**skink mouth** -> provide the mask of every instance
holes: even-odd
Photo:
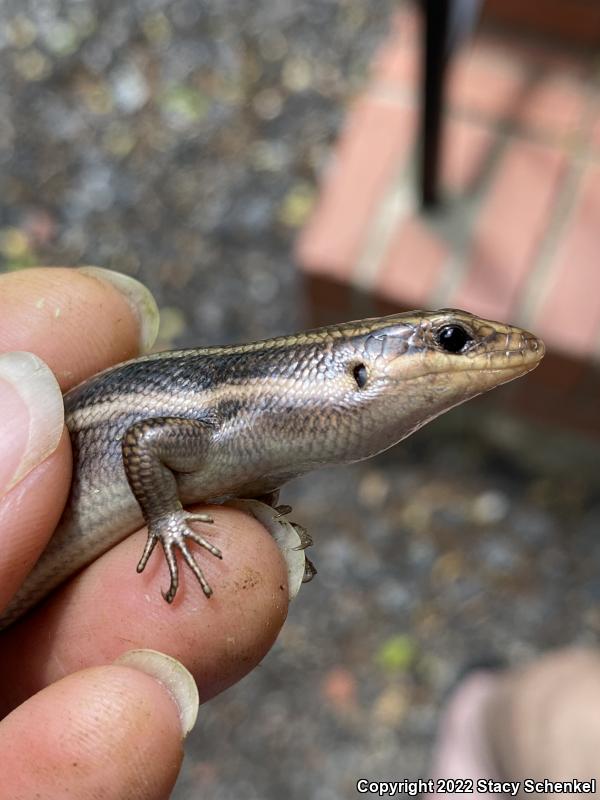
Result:
[[[538,365],[545,355],[545,346],[542,340],[526,331],[509,330],[505,332],[497,332],[476,343],[464,356],[476,363],[471,364],[466,368],[504,370],[518,370],[524,367],[531,369]]]
[[[445,375],[479,375],[483,381],[486,373],[493,382],[503,383],[526,374],[537,367],[545,355],[545,346],[542,340],[526,331],[514,330],[493,331],[471,344],[464,352],[454,354],[440,353],[438,348],[429,346],[420,351],[426,357],[420,360],[418,351],[412,353],[416,357],[409,368],[404,360],[407,356],[402,354],[393,359],[390,365],[389,377],[396,377],[401,385],[409,380]],[[399,371],[393,376],[395,367]]]
[[[451,354],[440,354],[436,347],[429,349],[429,357],[421,362],[422,371],[418,366],[414,371],[403,371],[398,377],[403,381],[410,376],[422,378],[427,376],[455,374],[483,376],[486,372],[490,377],[503,378],[502,382],[524,375],[537,367],[545,355],[545,346],[542,340],[525,331],[514,330],[494,331],[475,341],[463,353]],[[395,362],[402,366],[402,358],[397,358]]]

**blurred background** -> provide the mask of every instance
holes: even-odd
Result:
[[[600,379],[597,364],[600,359],[600,3],[589,0],[410,2],[340,0],[6,0],[0,7],[0,269],[23,269],[35,264],[96,264],[135,275],[152,289],[162,310],[159,348],[252,340],[317,324],[405,308],[455,306],[531,328],[546,338],[551,353],[537,372],[447,415],[377,460],[299,480],[282,493],[316,540],[312,555],[320,574],[298,595],[279,641],[258,670],[204,708],[173,797],[334,800],[354,795],[357,777],[400,779],[423,776],[444,695],[463,666],[480,658],[499,657],[515,665],[569,642],[596,644],[600,630]]]

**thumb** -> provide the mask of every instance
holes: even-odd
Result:
[[[178,661],[156,651],[138,650],[125,653],[113,665],[89,668],[65,677],[36,694],[8,715],[0,724],[0,752],[4,753],[3,782],[5,796],[17,798],[39,796],[45,797],[70,796],[85,800],[101,796],[107,800],[134,797],[144,800],[158,800],[169,797],[179,771],[183,754],[182,741],[195,722],[198,708],[198,693],[192,676]]]

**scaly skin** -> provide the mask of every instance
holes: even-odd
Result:
[[[181,504],[263,496],[274,492],[289,479],[324,466],[362,460],[387,449],[448,409],[534,369],[545,354],[543,342],[525,331],[452,309],[433,312],[418,311],[349,323],[245,345],[166,352],[129,361],[90,378],[65,396],[66,420],[74,450],[74,472],[70,496],[59,527],[25,583],[0,618],[0,629],[9,624],[64,580],[147,522],[150,538],[137,570],[143,569],[157,541],[161,540],[171,572],[171,585],[165,597],[170,603],[176,594],[178,579],[174,548],[180,549],[208,597],[212,593],[186,543],[191,539],[220,558],[219,550],[191,530],[192,519]]]

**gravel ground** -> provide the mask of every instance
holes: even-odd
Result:
[[[294,234],[305,219],[346,104],[363,79],[369,59],[386,26],[392,0],[369,5],[353,0],[167,1],[6,0],[0,6],[0,166],[3,190],[0,202],[0,256],[6,270],[38,263],[99,264],[138,275],[155,293],[163,310],[162,344],[185,345],[256,338],[301,327],[307,308],[290,254]],[[332,800],[354,796],[357,776],[399,779],[423,774],[442,699],[460,668],[477,657],[495,655],[517,664],[546,649],[575,641],[594,643],[600,631],[600,489],[599,446],[503,416],[488,402],[480,401],[432,424],[402,446],[376,460],[296,482],[283,495],[318,542],[312,553],[320,573],[293,604],[287,625],[272,652],[252,675],[203,709],[174,798]]]

